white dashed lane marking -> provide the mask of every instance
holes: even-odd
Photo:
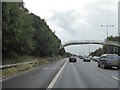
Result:
[[[114,76],[112,76],[112,78],[118,81],[120,81],[120,79],[119,79]]]

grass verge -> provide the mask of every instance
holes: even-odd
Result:
[[[32,56],[20,56],[22,57],[8,59],[3,59],[2,62],[3,65],[8,64],[13,64],[25,62],[35,61],[35,59],[39,59]]]
[[[37,60],[38,61],[31,64],[24,64],[13,67],[9,67],[9,68],[2,69],[2,74],[1,75],[3,76],[0,76],[1,77],[4,79],[12,76],[20,73],[27,70],[34,69],[34,68],[39,66],[42,65],[47,64],[53,61],[61,59],[57,57],[48,57],[46,58],[35,58],[31,61]],[[22,61],[22,60],[21,59],[21,61]],[[1,73],[1,72],[0,71],[0,73]]]

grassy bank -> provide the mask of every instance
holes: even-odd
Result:
[[[32,56],[21,56],[21,57],[9,59],[3,59],[2,62],[3,65],[8,64],[13,64],[25,62],[36,61],[34,60],[39,59]]]
[[[24,62],[33,61],[37,60],[38,61],[31,64],[27,64],[19,65],[14,67],[6,68],[2,70],[2,77],[3,79],[14,75],[22,72],[28,70],[35,69],[33,68],[37,67],[41,65],[48,64],[53,61],[61,59],[57,57],[52,57],[40,58],[36,58],[28,56],[27,57],[23,56],[26,58],[21,57],[21,58],[15,60],[15,59],[9,62],[9,63],[7,61],[7,64],[11,64],[11,63],[14,64],[15,62],[19,63]],[[18,60],[20,61],[17,61]]]

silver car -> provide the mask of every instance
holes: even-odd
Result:
[[[119,70],[120,66],[120,60],[118,55],[116,54],[103,54],[100,59],[97,63],[98,63],[98,67],[103,67],[104,69],[109,67],[109,68],[113,67],[117,67]]]
[[[92,60],[88,57],[84,58],[83,57],[83,62],[90,62]]]

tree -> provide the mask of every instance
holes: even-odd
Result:
[[[59,50],[60,43],[61,43],[60,39],[57,39],[59,38],[55,35],[54,31],[53,33],[52,31],[46,23],[44,19],[42,19],[39,17],[31,13],[31,15],[33,18],[33,27],[35,28],[34,39],[36,43],[35,44],[36,48],[34,52],[35,56],[50,56],[54,54],[57,54]]]
[[[3,46],[2,48],[3,52],[3,58],[8,57],[16,57],[20,55],[27,54],[29,54],[33,48],[32,35],[34,31],[31,24],[32,22],[32,21],[28,13],[24,11],[23,3],[12,3],[12,2],[10,3],[4,2],[2,6],[3,6],[2,9],[3,26],[2,29],[3,41],[2,39],[3,43],[2,42]]]
[[[23,6],[23,3],[19,2],[14,2],[16,3],[11,2],[11,3],[4,2],[2,6],[3,6],[2,9],[3,27],[2,28],[3,32],[2,33],[3,37],[2,39],[3,43],[2,44],[3,58],[15,58],[24,55],[31,55],[39,57],[44,57],[48,56],[57,55],[59,52],[59,47],[61,43],[61,41],[49,27],[45,21],[45,20],[37,16],[32,13],[28,13],[30,12]],[[63,52],[62,50],[61,52]]]
[[[120,48],[118,47],[113,46],[109,45],[110,46],[106,45],[102,45],[104,46],[100,49],[100,48],[90,54],[96,56],[98,55],[99,56],[103,54],[108,52],[110,54],[114,54],[115,53],[119,55],[120,55]],[[114,41],[120,42],[120,36],[114,36],[116,37],[110,36],[105,40]],[[107,50],[108,50],[108,51],[107,52]]]

